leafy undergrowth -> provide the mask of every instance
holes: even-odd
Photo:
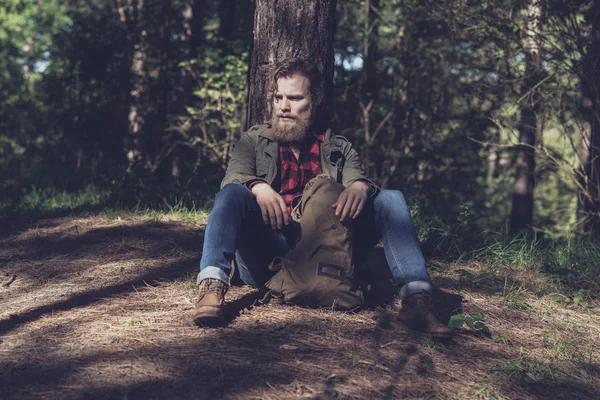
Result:
[[[482,257],[480,261],[452,263],[431,262],[430,271],[438,289],[435,300],[445,322],[453,321],[454,339],[443,343],[405,327],[395,317],[401,304],[378,305],[354,314],[259,303],[261,293],[248,287],[233,287],[228,294],[228,325],[198,328],[190,320],[206,215],[120,213],[84,214],[0,225],[0,398],[113,398],[142,399],[162,398],[289,399],[393,399],[407,398],[462,399],[595,399],[600,391],[600,320],[597,298],[592,290],[567,290],[526,263],[500,262],[498,258]],[[371,262],[383,263],[381,252],[374,253]]]

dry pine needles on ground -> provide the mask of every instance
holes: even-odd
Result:
[[[596,302],[589,298],[586,305],[563,304],[550,295],[557,290],[535,271],[494,267],[478,262],[438,265],[432,272],[444,318],[459,312],[467,319],[452,341],[442,344],[411,330],[394,319],[400,304],[378,306],[352,314],[257,302],[259,293],[250,287],[233,287],[226,297],[231,307],[227,326],[198,328],[190,320],[204,227],[194,223],[135,215],[114,219],[99,215],[82,215],[71,217],[43,219],[16,226],[0,235],[0,302],[0,398],[93,398],[358,399],[477,399],[595,398],[600,392],[600,319]],[[467,327],[477,313],[491,333]]]

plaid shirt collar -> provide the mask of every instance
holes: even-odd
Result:
[[[324,133],[317,133],[317,132],[313,130],[312,132],[312,136],[318,140],[318,141],[322,143],[324,140]]]

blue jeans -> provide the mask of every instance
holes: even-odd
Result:
[[[275,256],[283,257],[295,240],[296,231],[291,224],[280,230],[274,230],[263,222],[260,209],[253,194],[244,185],[228,184],[218,193],[206,227],[198,283],[207,278],[218,279],[228,284],[232,273],[232,263],[235,257],[241,279],[247,284],[257,287],[263,285],[274,274],[266,268]],[[432,288],[414,226],[405,199],[401,192],[393,190],[385,190],[369,198],[365,207],[355,222],[355,240],[357,252],[374,247],[383,237],[385,256],[394,280],[399,287],[402,298],[424,291],[431,293]]]

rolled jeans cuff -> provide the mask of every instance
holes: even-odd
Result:
[[[229,287],[229,275],[219,268],[217,267],[210,266],[201,270],[198,276],[197,280],[197,284],[200,285],[201,281],[205,279],[215,279],[219,280],[223,282]]]
[[[433,287],[431,283],[426,281],[413,281],[403,285],[400,289],[400,295],[403,300],[410,296],[414,294],[425,292],[429,293],[431,295],[433,291]]]

